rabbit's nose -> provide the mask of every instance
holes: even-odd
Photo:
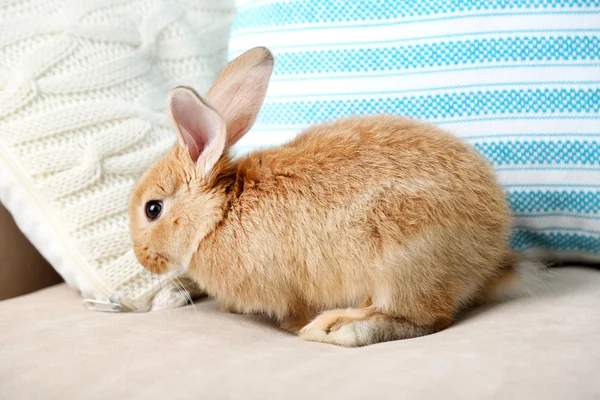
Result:
[[[168,267],[169,263],[167,258],[163,255],[157,252],[147,251],[143,257],[143,261],[140,261],[141,265],[150,272],[156,274],[162,274],[166,273],[169,269]]]

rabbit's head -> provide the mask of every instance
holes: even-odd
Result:
[[[274,62],[271,53],[266,48],[254,48],[241,55],[226,66],[217,78],[205,99],[196,94],[192,89],[184,87],[175,88],[169,95],[168,104],[177,135],[178,141],[172,150],[154,163],[141,177],[136,184],[131,195],[129,208],[130,226],[136,257],[145,268],[154,273],[161,273],[186,268],[200,241],[214,229],[222,218],[227,202],[227,191],[236,175],[227,153],[228,148],[238,141],[252,126],[261,108],[267,89]]]

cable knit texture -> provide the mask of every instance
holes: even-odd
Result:
[[[165,111],[165,97],[170,88],[184,83],[205,92],[226,60],[228,32],[234,15],[234,0],[71,0],[4,0],[0,5],[0,199],[12,213],[24,232],[71,286],[81,290],[85,297],[113,303],[112,310],[143,310],[177,306],[185,303],[186,295],[167,279],[162,281],[146,272],[137,262],[132,249],[127,217],[128,195],[138,175],[174,144],[174,133]]]

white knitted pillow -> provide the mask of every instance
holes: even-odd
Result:
[[[114,311],[171,307],[185,303],[187,295],[170,281],[160,281],[149,274],[138,264],[132,251],[127,218],[128,194],[138,175],[173,144],[174,135],[164,109],[164,100],[169,89],[180,84],[190,85],[201,91],[206,90],[225,62],[229,27],[235,13],[233,0],[7,0],[0,5],[0,200],[12,213],[21,229],[70,285],[80,290],[93,308]]]

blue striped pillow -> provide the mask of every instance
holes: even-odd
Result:
[[[230,43],[230,58],[255,45],[269,46],[276,55],[276,66],[266,102],[254,128],[237,146],[240,151],[285,142],[309,125],[347,115],[394,113],[426,120],[462,136],[494,164],[516,216],[512,244],[516,249],[549,258],[600,261],[600,0],[425,0],[410,2],[395,0],[241,0]]]

